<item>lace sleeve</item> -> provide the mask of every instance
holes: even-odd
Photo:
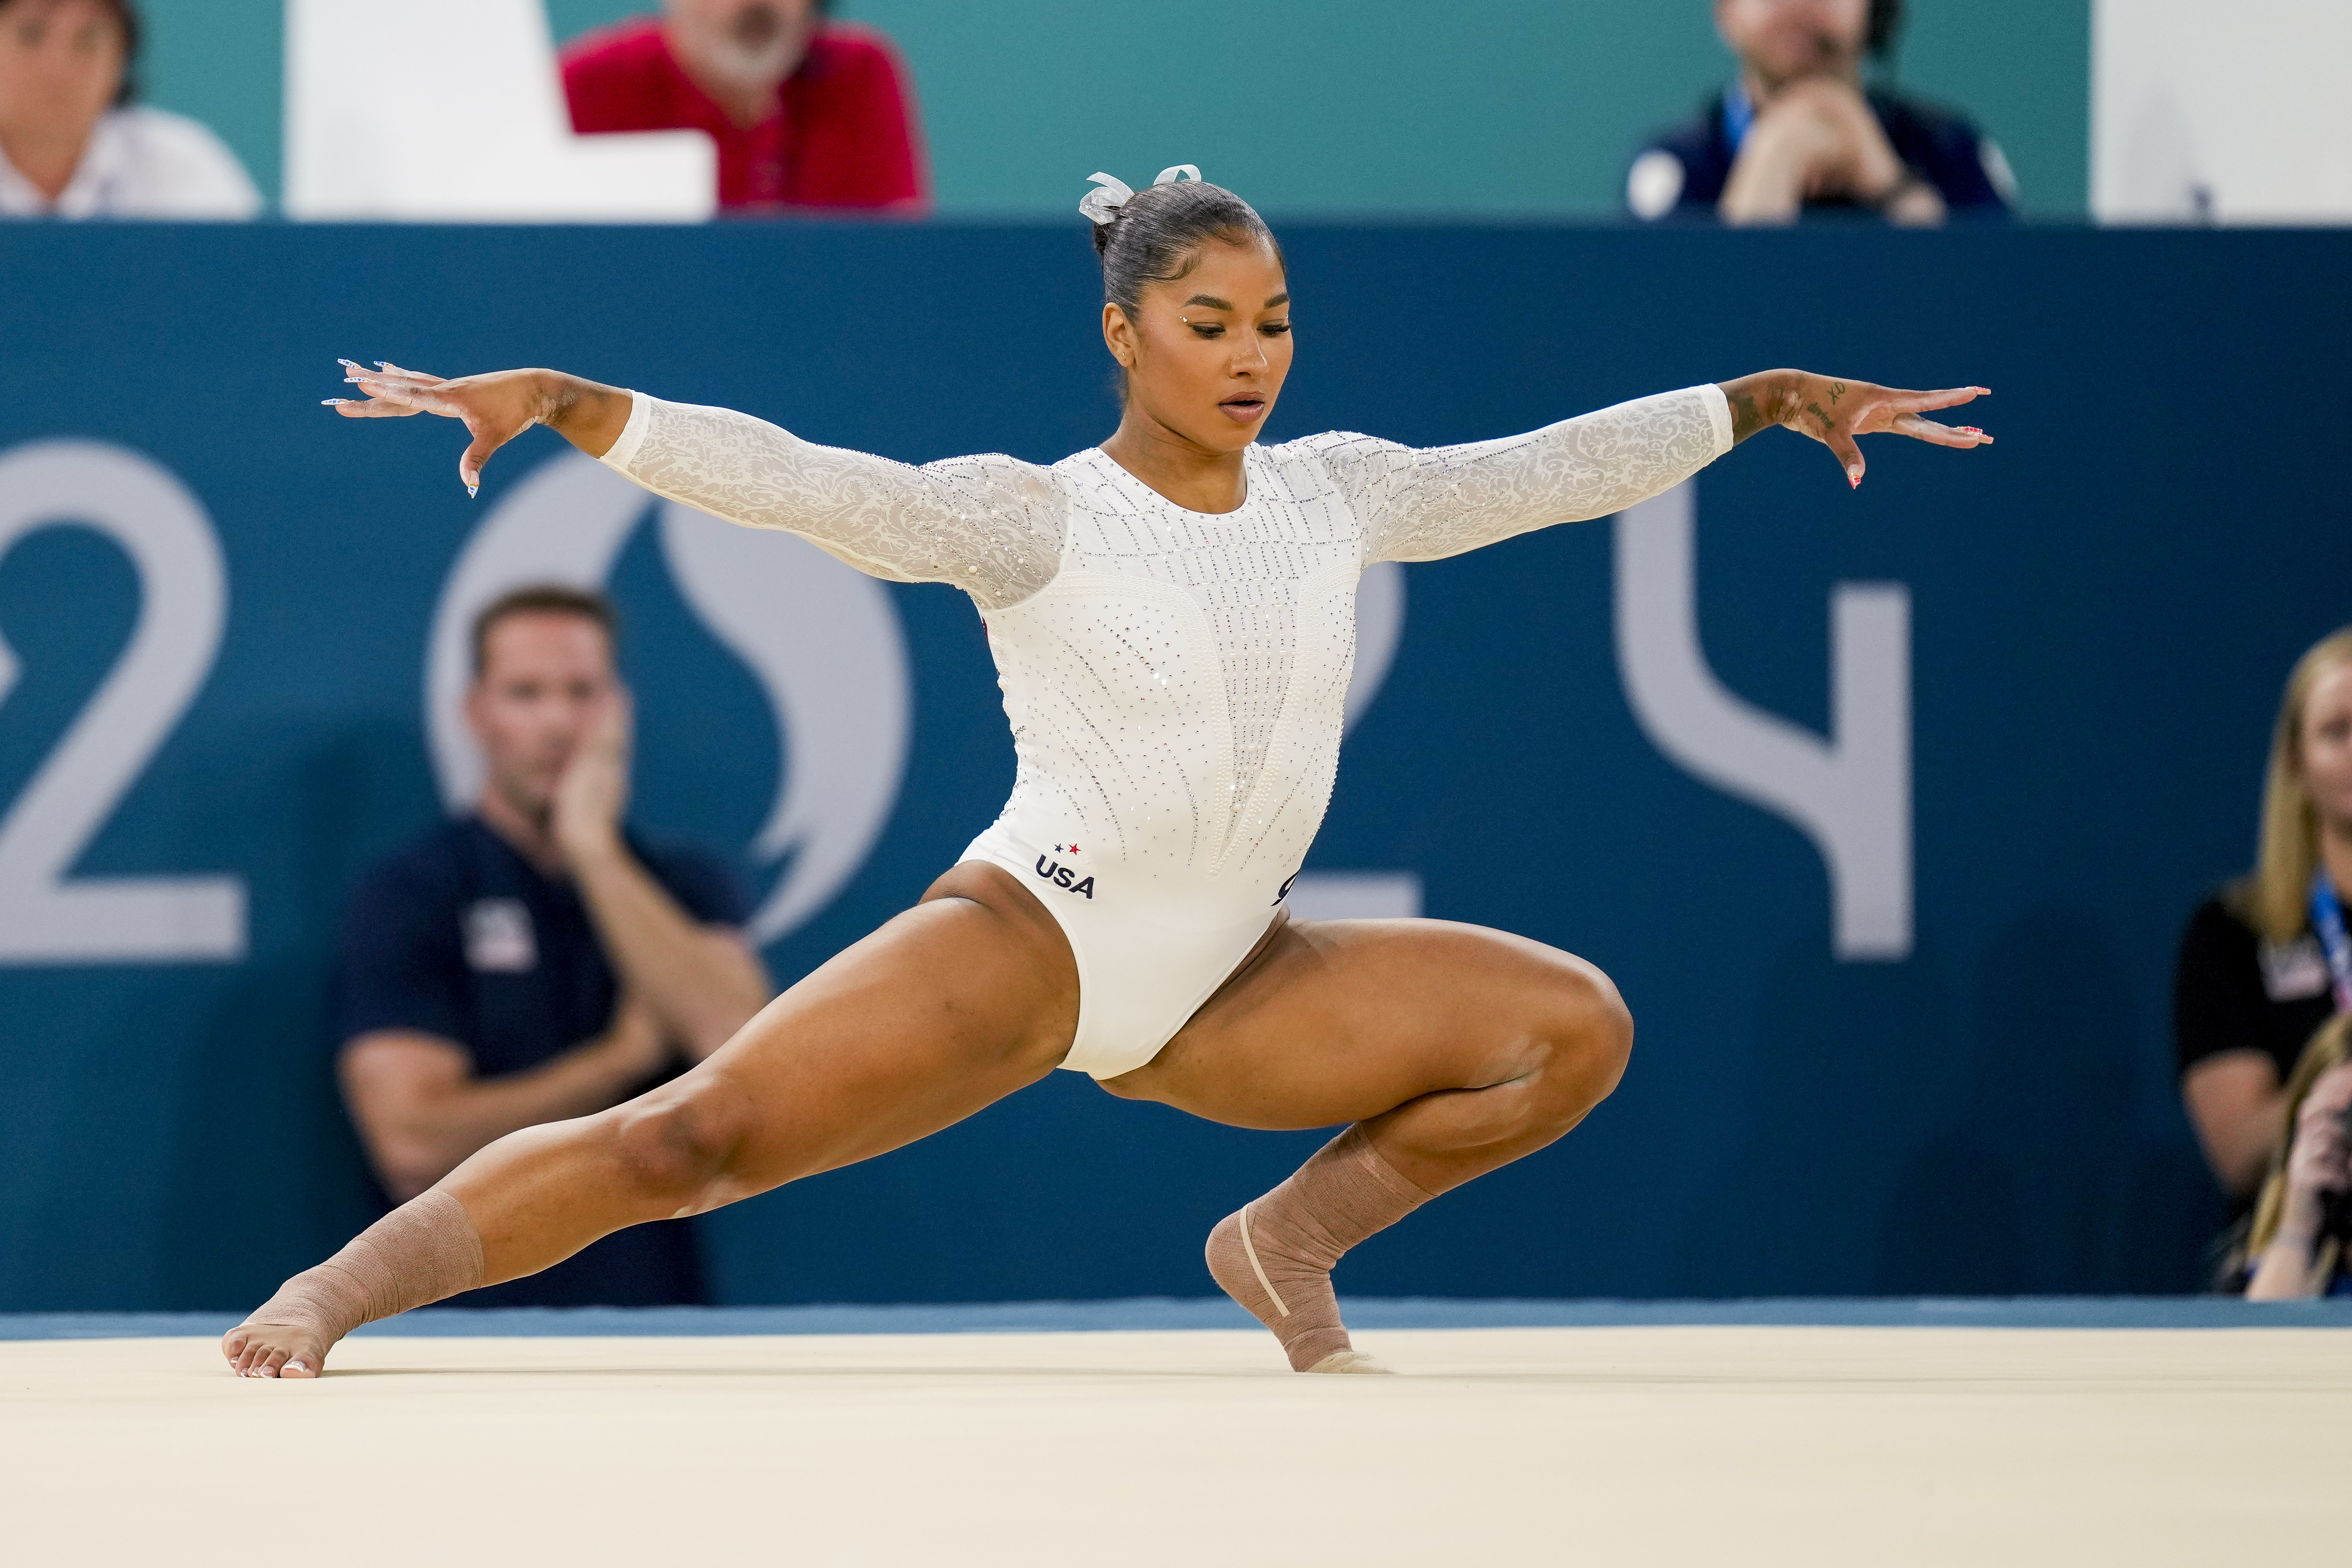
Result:
[[[798,533],[863,573],[898,582],[946,582],[968,592],[984,611],[1008,607],[1046,585],[1058,570],[1063,531],[1062,500],[1047,471],[1003,456],[963,457],[916,467],[866,454],[815,445],[766,422],[727,409],[669,403],[635,393],[629,425],[602,461],[648,489],[730,521]]]
[[[1546,526],[1609,515],[1673,487],[1731,447],[1733,426],[1721,389],[1709,384],[1625,403],[1516,437],[1445,447],[1412,448],[1360,436],[1329,435],[1307,441],[1366,531],[1367,561],[1434,561]]]

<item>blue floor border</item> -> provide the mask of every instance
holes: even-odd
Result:
[[[1349,1298],[1344,1303],[1348,1323],[1360,1330],[1558,1327],[1764,1326],[2133,1330],[2352,1328],[2352,1298],[2261,1304],[2218,1297],[2139,1298],[1790,1299],[1684,1301],[1454,1300],[1419,1298]],[[791,1335],[1219,1330],[1250,1328],[1251,1321],[1225,1299],[1144,1298],[1105,1301],[625,1309],[425,1310],[368,1327],[362,1334],[436,1337],[510,1336],[582,1337]],[[0,1313],[0,1341],[217,1336],[238,1321],[238,1313]]]

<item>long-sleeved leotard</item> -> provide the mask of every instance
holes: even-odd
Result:
[[[796,532],[860,570],[894,581],[953,583],[981,607],[1016,742],[1016,784],[1003,814],[967,852],[1025,878],[1069,936],[1080,976],[1080,1022],[1066,1066],[1108,1078],[1148,1062],[1250,951],[1273,920],[1319,825],[1333,782],[1354,651],[1354,589],[1371,562],[1435,560],[1554,523],[1601,517],[1673,487],[1732,446],[1730,412],[1711,384],[1620,405],[1516,437],[1424,449],[1337,432],[1245,451],[1247,500],[1229,514],[1195,513],[1162,498],[1095,448],[1045,468],[994,455],[913,466],[810,443],[746,415],[635,396],[625,431],[603,460],[648,489],[734,522]]]

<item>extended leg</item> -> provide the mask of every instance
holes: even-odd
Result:
[[[527,1129],[492,1143],[326,1263],[298,1276],[223,1342],[225,1353],[243,1375],[316,1376],[332,1342],[360,1322],[548,1268],[610,1232],[645,1221],[694,1214],[894,1149],[962,1119],[1050,1072],[1066,1052],[1076,1024],[1076,978],[1066,940],[1031,894],[996,868],[967,863],[944,876],[922,902],[778,996],[722,1049],[684,1077],[601,1114]]]
[[[1208,1240],[1208,1264],[1219,1285],[1276,1333],[1297,1371],[1383,1371],[1352,1350],[1328,1279],[1331,1268],[1348,1249],[1441,1193],[1554,1142],[1615,1088],[1630,1051],[1632,1021],[1605,975],[1570,955],[1506,933],[1433,921],[1294,922],[1211,1002],[1150,1066],[1106,1084],[1115,1093],[1162,1101],[1219,1121],[1273,1130],[1354,1123],[1290,1179],[1220,1223]]]

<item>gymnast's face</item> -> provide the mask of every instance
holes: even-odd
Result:
[[[2315,811],[2322,821],[2342,828],[2352,828],[2352,664],[2336,663],[2323,670],[2312,683],[2304,706],[2297,740],[2301,773]]]
[[[1214,452],[1239,451],[1258,437],[1286,380],[1292,360],[1288,289],[1283,268],[1271,247],[1256,239],[1242,246],[1213,239],[1203,244],[1193,266],[1182,278],[1150,285],[1141,293],[1139,319],[1132,321],[1117,305],[1105,306],[1104,331],[1111,353],[1128,371],[1130,411],[1198,447]]]
[[[501,616],[489,629],[484,644],[484,668],[467,698],[466,715],[485,757],[488,788],[525,817],[543,821],[551,813],[558,782],[583,740],[623,698],[607,635],[598,623],[582,615],[533,610]]]

